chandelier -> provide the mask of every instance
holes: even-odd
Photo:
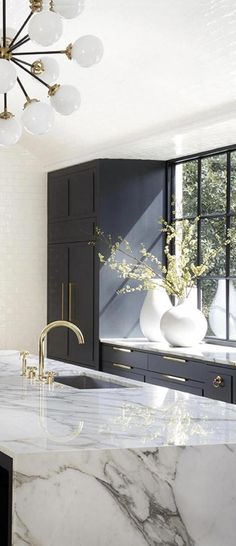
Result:
[[[59,66],[57,62],[51,55],[62,54],[66,56],[68,60],[75,61],[82,67],[89,67],[99,62],[103,55],[103,44],[98,37],[91,35],[82,36],[73,43],[69,44],[64,50],[47,51],[18,51],[21,47],[29,42],[45,47],[51,46],[60,39],[63,33],[63,19],[72,19],[80,15],[84,8],[84,0],[48,0],[46,7],[45,0],[30,0],[30,13],[17,32],[7,28],[6,0],[2,0],[2,13],[3,27],[0,36],[0,92],[4,99],[4,107],[0,117],[0,146],[8,146],[18,143],[23,129],[32,135],[42,135],[47,133],[53,126],[55,115],[55,111],[66,116],[76,111],[80,106],[81,100],[79,91],[73,85],[62,85],[58,83],[59,73]],[[15,118],[8,108],[8,94],[17,83],[25,98],[23,113],[20,121]],[[30,97],[21,78],[22,74],[35,80],[47,89],[48,100],[40,101],[36,98]],[[27,31],[23,30],[28,26]]]

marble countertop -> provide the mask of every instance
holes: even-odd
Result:
[[[151,342],[142,338],[131,338],[127,339],[121,338],[103,338],[99,341],[103,343],[110,344],[114,346],[121,346],[149,352],[174,355],[192,359],[202,360],[211,364],[221,364],[236,367],[236,347],[211,344],[201,343],[193,347],[173,347],[165,342]]]
[[[0,398],[1,402],[0,421],[0,450],[14,458],[22,454],[28,454],[60,452],[72,452],[80,450],[133,449],[155,448],[162,446],[191,446],[232,444],[236,443],[236,406],[160,387],[142,384],[106,374],[101,375],[109,381],[117,381],[117,389],[89,390],[79,390],[57,384],[51,387],[45,385],[33,384],[20,376],[19,354],[13,351],[9,352],[0,351]],[[47,369],[56,370],[59,374],[83,374],[100,377],[101,373],[58,362],[47,360]],[[121,385],[129,385],[130,388],[120,388]]]

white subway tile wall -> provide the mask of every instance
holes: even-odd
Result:
[[[26,349],[33,353],[37,352],[37,343],[40,331],[46,323],[47,275],[47,194],[46,173],[34,157],[17,145],[15,148],[0,151],[0,349]]]

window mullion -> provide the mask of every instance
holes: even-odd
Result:
[[[230,202],[231,192],[231,154],[229,151],[227,154],[227,180],[226,215],[226,237],[230,226],[230,216],[229,216],[231,204]],[[226,339],[229,340],[230,336],[229,318],[230,312],[230,299],[229,301],[230,293],[230,282],[228,278],[226,280]],[[226,277],[230,277],[230,245],[226,245]]]
[[[198,160],[198,173],[197,204],[197,215],[199,218],[198,226],[197,231],[197,265],[200,265],[201,257],[201,187],[202,169],[202,165],[200,157]],[[201,297],[201,284],[199,279],[197,279],[197,301],[198,307],[200,310],[202,306]]]

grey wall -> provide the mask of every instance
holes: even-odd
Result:
[[[166,179],[164,162],[126,160],[110,161],[101,161],[100,174],[100,214],[99,225],[107,233],[111,233],[115,238],[119,235],[128,239],[134,249],[138,250],[140,242],[162,259],[162,251],[163,251],[160,219],[165,213],[165,187]],[[122,295],[115,293],[124,285],[124,281],[118,278],[117,274],[103,265],[100,271],[100,337],[141,337],[141,332],[139,326],[139,316],[145,293],[139,292]],[[101,252],[105,252],[105,248],[101,248]]]

